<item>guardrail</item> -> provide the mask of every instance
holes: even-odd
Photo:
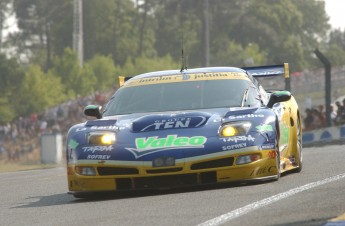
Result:
[[[345,125],[341,126],[339,126],[329,127],[311,131],[303,132],[302,140],[303,142],[303,146],[310,146],[322,144],[337,143],[341,143],[345,142]]]

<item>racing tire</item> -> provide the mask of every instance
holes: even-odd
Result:
[[[300,119],[299,115],[297,115],[296,132],[296,153],[298,156],[298,164],[297,168],[293,169],[292,172],[297,173],[301,172],[303,167],[303,163],[302,146],[302,131],[301,126]]]
[[[280,132],[279,125],[280,124],[276,123],[276,150],[277,154],[276,152],[277,169],[278,173],[277,171],[277,178],[274,179],[274,181],[278,181],[280,179],[281,175],[280,163],[280,159],[279,142],[280,137],[279,130]]]

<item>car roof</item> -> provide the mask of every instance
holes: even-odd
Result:
[[[207,73],[226,72],[243,72],[245,73],[246,71],[240,68],[234,67],[204,67],[200,68],[196,68],[183,70],[182,72],[179,70],[168,70],[151,72],[138,75],[132,78],[138,79],[151,77],[164,76],[174,75],[181,74],[186,74],[203,73]]]

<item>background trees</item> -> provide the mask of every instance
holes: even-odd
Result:
[[[18,23],[18,30],[11,33],[6,40],[0,39],[3,49],[9,54],[0,56],[0,86],[3,92],[0,96],[0,117],[2,121],[9,121],[18,115],[40,110],[79,95],[86,95],[95,91],[111,89],[116,83],[119,75],[129,76],[153,70],[174,69],[179,68],[182,45],[188,58],[188,68],[205,66],[205,48],[206,18],[208,22],[210,53],[210,66],[245,66],[289,62],[293,72],[320,67],[313,53],[315,48],[322,50],[331,60],[333,66],[345,65],[345,31],[330,29],[327,16],[321,1],[307,0],[211,0],[207,9],[205,0],[104,0],[100,1],[83,0],[84,48],[85,65],[81,69],[72,48],[73,14],[73,0],[58,1],[54,0],[2,0],[0,10],[0,32],[2,29],[3,21],[11,15],[15,15]],[[18,98],[15,104],[10,102],[14,97]],[[20,100],[32,97],[31,101]],[[55,87],[47,90],[42,87]]]

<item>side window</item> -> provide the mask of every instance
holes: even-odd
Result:
[[[261,105],[261,101],[259,95],[258,89],[253,85],[251,85],[249,89],[247,100],[244,106],[253,107],[259,107]]]
[[[262,100],[265,105],[268,103],[268,97],[267,93],[261,85],[259,85],[259,89],[260,95]]]

